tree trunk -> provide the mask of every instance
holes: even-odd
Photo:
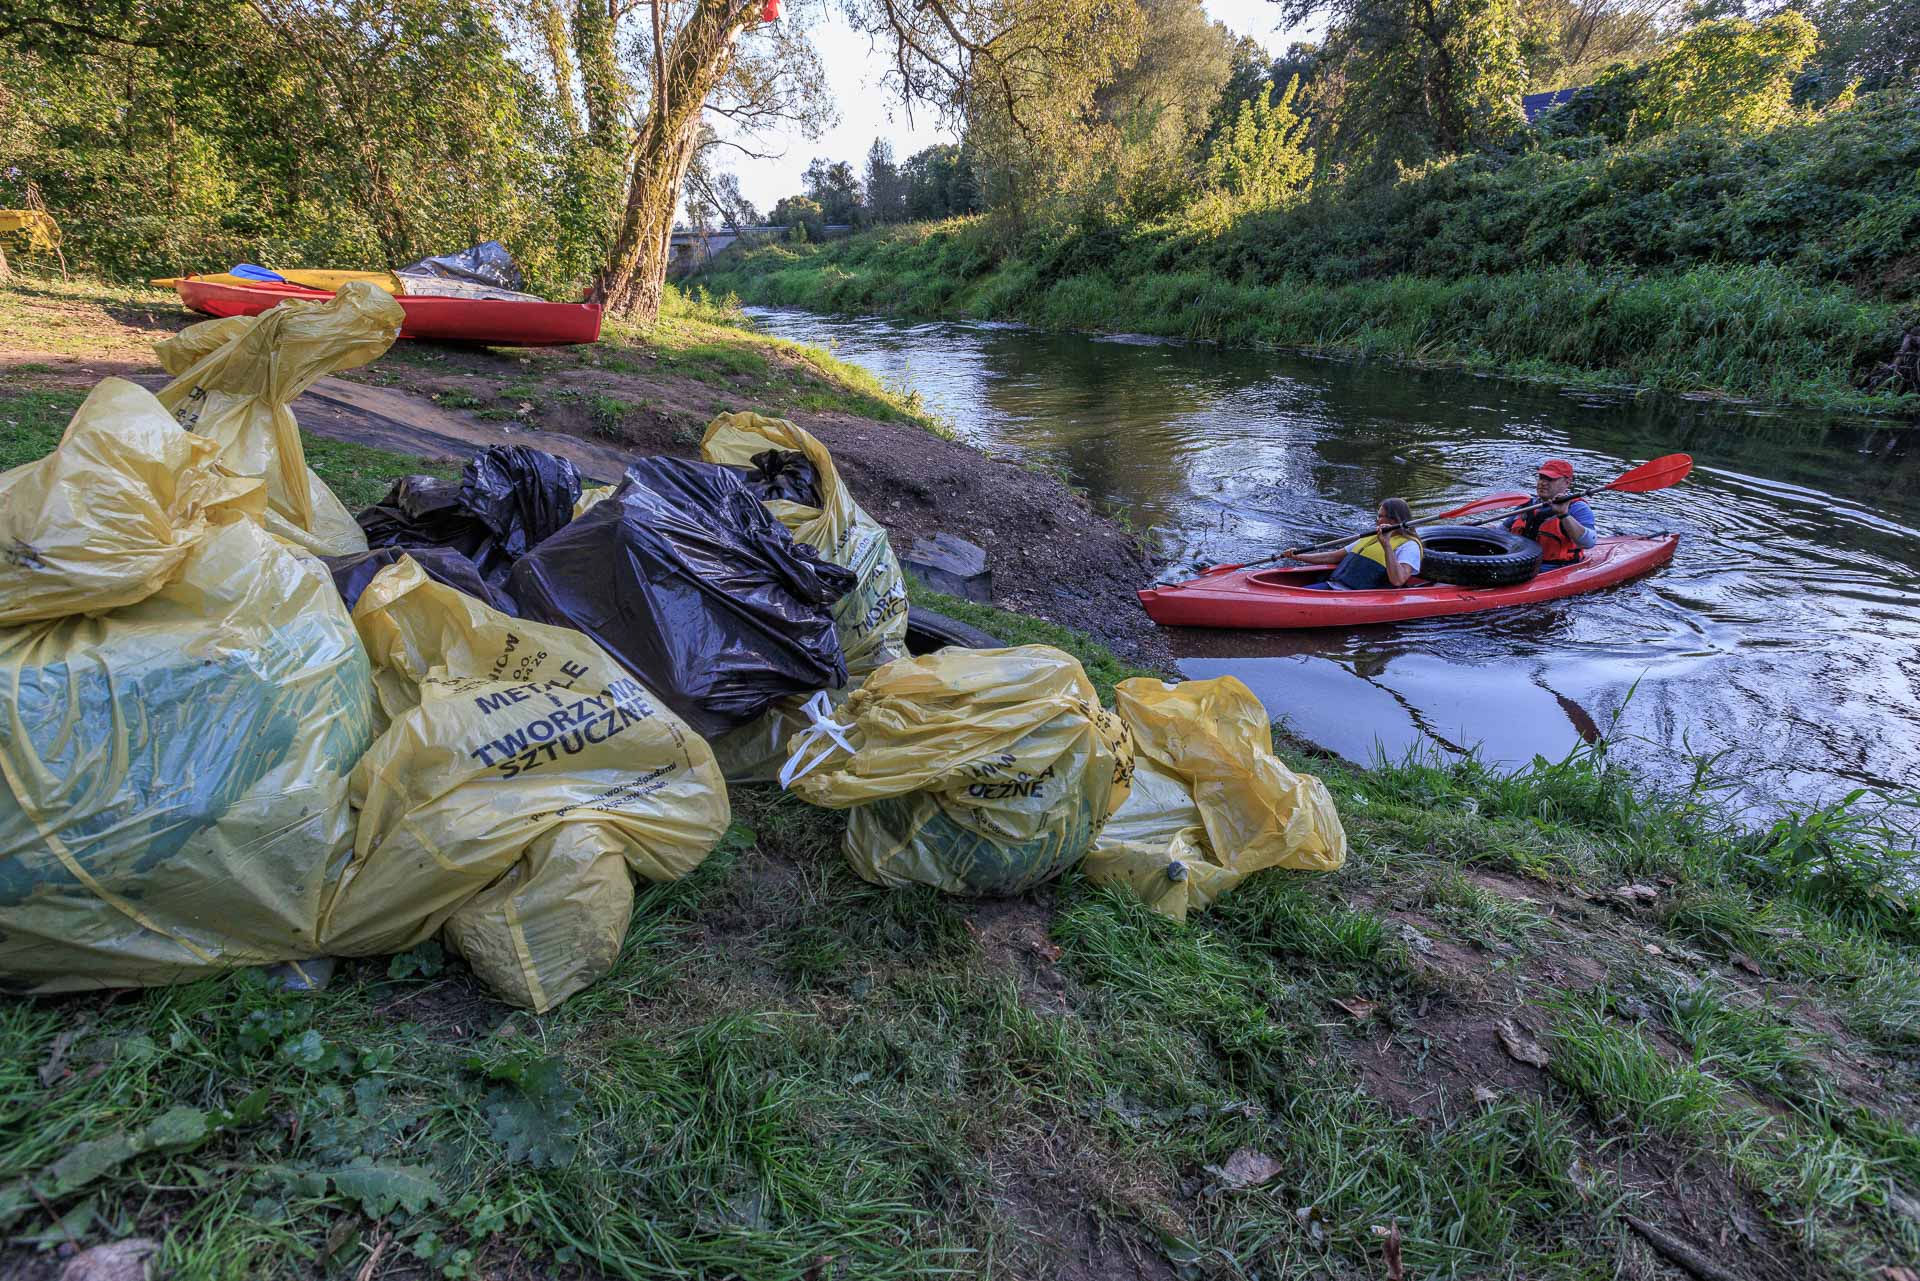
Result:
[[[674,210],[693,151],[704,103],[730,59],[734,39],[758,16],[759,0],[697,0],[693,13],[673,39],[664,59],[664,75],[656,78],[652,101],[635,143],[628,181],[628,196],[614,245],[593,292],[610,311],[651,325],[656,319],[663,294]]]
[[[575,79],[573,61],[569,46],[569,28],[556,0],[535,0],[533,14],[544,43],[555,82],[557,107],[569,138],[576,137],[583,131],[574,96]]]

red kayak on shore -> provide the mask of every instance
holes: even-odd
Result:
[[[1407,587],[1360,591],[1310,590],[1307,585],[1325,579],[1329,567],[1248,568],[1202,576],[1184,582],[1141,590],[1138,595],[1149,616],[1159,625],[1270,630],[1351,627],[1481,611],[1562,598],[1626,582],[1669,562],[1676,551],[1679,535],[1663,534],[1645,537],[1602,537],[1579,563],[1544,570],[1526,582],[1502,587],[1461,587],[1415,579]],[[1448,512],[1428,523],[1460,518],[1530,501],[1530,496],[1515,494],[1491,497]]]
[[[487,299],[405,294],[395,296],[406,317],[400,337],[514,346],[573,345],[598,341],[603,309],[597,304]],[[265,283],[243,286],[186,277],[176,280],[175,289],[187,307],[213,317],[257,315],[288,299],[325,300],[333,294],[296,285]]]

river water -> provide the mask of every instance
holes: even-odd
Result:
[[[766,332],[819,345],[921,396],[971,444],[1065,472],[1100,505],[1146,531],[1169,560],[1242,560],[1371,524],[1376,499],[1397,494],[1427,512],[1491,492],[1530,488],[1538,459],[1564,456],[1591,482],[1673,450],[1694,455],[1694,476],[1672,491],[1594,500],[1601,533],[1675,531],[1683,536],[1675,562],[1655,575],[1610,591],[1517,609],[1349,631],[1247,632],[1176,629],[1170,636],[1187,676],[1238,675],[1293,732],[1356,761],[1417,748],[1468,751],[1505,764],[1561,755],[1599,732],[1645,772],[1680,780],[1707,754],[1761,812],[1830,799],[1858,785],[1884,791],[1920,787],[1920,446],[1903,427],[1859,421],[1838,425],[1793,411],[1744,412],[1665,398],[1596,395],[1477,377],[1136,338],[1051,333],[998,324],[920,323],[755,308],[749,311]]]

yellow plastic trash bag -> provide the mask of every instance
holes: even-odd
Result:
[[[859,582],[834,608],[833,613],[851,684],[856,686],[868,673],[906,654],[907,598],[904,578],[886,531],[857,504],[840,476],[826,447],[810,434],[786,420],[749,413],[722,414],[711,422],[702,440],[702,455],[708,462],[747,467],[755,456],[772,449],[802,453],[812,468],[822,505],[818,507],[782,500],[768,500],[765,504],[799,542],[806,543],[827,559],[856,573]]]
[[[353,797],[359,816],[352,861],[327,904],[321,938],[329,951],[347,955],[382,954],[410,947],[440,931],[502,1000],[543,1011],[607,973],[616,959],[632,913],[632,876],[674,880],[700,865],[731,820],[726,788],[707,744],[588,638],[570,630],[512,618],[428,577],[407,557],[373,578],[355,607],[354,619],[375,665],[381,702],[391,722],[353,772]]]
[[[218,446],[179,429],[149,391],[121,379],[107,379],[97,385],[80,407],[56,449],[44,458],[0,475],[0,626],[110,609],[145,599],[169,580],[214,524],[265,512],[266,495],[261,481],[231,475],[217,464]]]
[[[782,782],[810,804],[851,809],[845,845],[848,860],[865,879],[887,885],[927,884],[951,893],[989,896],[1018,894],[1057,875],[1081,859],[1108,818],[1126,797],[1134,753],[1126,726],[1103,709],[1078,660],[1046,646],[981,651],[949,649],[928,656],[900,659],[874,672],[834,719],[823,698],[814,708],[815,726],[797,737]]]
[[[577,519],[595,506],[611,497],[617,487],[610,485],[585,488],[573,507],[573,518]]]
[[[389,349],[404,318],[398,302],[370,283],[348,283],[329,302],[289,300],[258,316],[203,321],[155,345],[163,367],[176,377],[158,395],[180,425],[221,445],[223,462],[231,471],[267,479],[270,531],[320,555],[344,555],[367,550],[366,539],[348,511],[305,463],[304,450],[290,403],[326,374],[368,363]]]
[[[1147,904],[1177,920],[1206,907],[1255,872],[1271,867],[1321,871],[1337,869],[1344,861],[1347,843],[1336,809],[1322,781],[1310,775],[1295,774],[1272,753],[1271,724],[1257,697],[1236,677],[1170,684],[1146,677],[1116,685],[1115,711],[1133,733],[1137,760],[1132,792],[1101,834],[1084,868],[1095,881],[1125,881]]]
[[[0,477],[4,622],[0,629],[0,985],[14,992],[170,983],[223,967],[314,957],[324,884],[352,844],[348,773],[372,738],[372,689],[365,654],[323,565],[280,544],[246,514],[263,506],[261,482],[225,475],[213,444],[182,432],[148,391],[111,379],[89,396],[54,455]],[[57,600],[68,615],[46,616]],[[56,587],[36,590],[41,573]]]

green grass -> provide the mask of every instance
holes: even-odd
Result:
[[[41,391],[0,387],[0,472],[40,458],[54,448],[83,397],[79,394],[60,391]]]

